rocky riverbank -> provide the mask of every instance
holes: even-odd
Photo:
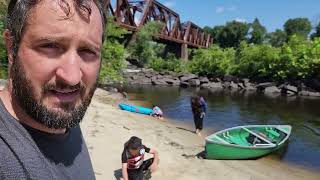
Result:
[[[238,78],[233,76],[215,77],[210,77],[210,78],[189,73],[160,72],[157,72],[151,69],[145,69],[127,69],[124,74],[127,84],[155,85],[168,86],[180,86],[184,88],[191,87],[198,87],[212,91],[221,91],[225,90],[240,91],[247,91],[267,94],[270,95],[299,96],[303,96],[320,97],[320,81],[316,79],[311,80],[303,82],[302,81],[292,82],[284,82],[280,83],[274,82],[254,82],[249,79],[245,78]]]

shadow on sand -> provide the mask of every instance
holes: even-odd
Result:
[[[178,129],[186,131],[193,133],[195,133],[195,131],[194,130],[190,130],[183,127],[175,127]]]
[[[114,175],[117,180],[120,180],[122,177],[122,169],[118,169],[114,171]]]

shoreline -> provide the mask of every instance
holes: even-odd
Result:
[[[158,150],[160,154],[160,163],[158,171],[152,175],[153,179],[227,179],[311,179],[319,179],[320,173],[285,163],[266,157],[256,160],[229,161],[197,159],[195,155],[204,150],[204,137],[201,138],[192,132],[176,128],[181,126],[189,129],[190,126],[186,126],[172,122],[168,119],[159,121],[151,117],[123,111],[117,107],[117,103],[122,102],[119,95],[110,93],[101,89],[97,89],[91,104],[81,125],[84,137],[88,147],[97,179],[120,179],[121,173],[121,161],[120,156],[123,149],[123,145],[129,137],[135,135],[142,138],[145,145]]]
[[[273,153],[261,158],[268,160],[268,159],[273,160],[275,160],[293,167],[300,168],[316,172],[320,170],[319,168],[312,168],[312,165],[306,166],[290,161],[281,160],[281,158],[279,154]],[[165,121],[170,124],[174,126],[176,126],[177,129],[188,131],[191,133],[195,133],[191,131],[194,130],[194,126],[192,122],[180,122],[174,119],[170,118],[164,118]],[[204,141],[205,141],[205,137],[210,135],[220,130],[224,130],[223,129],[219,129],[215,127],[209,126],[211,127],[205,127],[201,133],[203,140]],[[149,106],[150,104],[149,102],[142,100],[137,100],[136,99],[135,95],[134,97],[135,100],[131,101],[132,100],[128,100],[128,104],[129,103],[141,106]],[[128,93],[128,98],[130,95],[134,95],[136,94],[134,93]],[[308,97],[303,97],[306,98]]]

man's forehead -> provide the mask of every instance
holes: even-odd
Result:
[[[67,33],[72,31],[72,29],[77,28],[77,33],[84,33],[85,37],[90,37],[96,41],[102,40],[102,36],[95,36],[98,34],[103,33],[102,22],[100,12],[91,0],[91,15],[87,17],[91,19],[86,20],[78,13],[74,6],[70,6],[70,14],[66,14],[66,12],[57,0],[42,0],[38,5],[31,10],[28,20],[27,24],[26,31],[32,31],[32,34],[37,34],[39,35],[44,33],[57,35],[63,33],[67,34]],[[71,5],[74,2],[71,0],[66,1]],[[97,42],[95,43],[101,43]]]

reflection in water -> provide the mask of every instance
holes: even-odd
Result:
[[[320,112],[319,108],[320,103],[320,99],[316,99],[293,97],[273,97],[252,93],[234,92],[230,91],[226,92],[214,92],[205,90],[193,89],[183,89],[175,87],[134,86],[136,87],[126,87],[125,89],[129,94],[130,100],[141,100],[146,101],[148,106],[156,104],[163,109],[165,116],[178,122],[184,122],[193,124],[192,115],[190,104],[190,96],[196,92],[204,96],[208,104],[208,111],[203,125],[208,129],[222,129],[240,125],[253,124],[290,124],[293,128],[289,145],[285,153],[279,153],[284,157],[281,157],[284,161],[314,168],[320,170],[320,163],[319,159],[320,151],[320,136],[315,132],[320,132]]]

